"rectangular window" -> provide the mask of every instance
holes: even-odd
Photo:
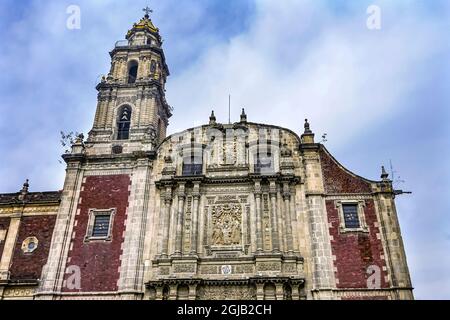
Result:
[[[103,240],[104,241],[112,241],[112,230],[115,212],[116,212],[116,209],[103,210],[91,209],[89,212],[89,221],[88,225],[87,232],[85,239],[86,242]]]
[[[183,164],[182,173],[183,176],[191,176],[202,175],[203,171],[202,158],[200,157],[186,157],[184,160]]]
[[[343,204],[342,206],[344,218],[345,226],[345,228],[350,229],[357,229],[361,227],[358,214],[358,204]]]
[[[118,123],[118,133],[117,140],[127,140],[129,139],[130,127],[130,123],[128,120],[127,122],[123,121]]]
[[[105,214],[103,215],[96,215],[95,217],[92,234],[92,237],[97,238],[105,238],[109,236],[109,231],[111,215],[109,214]]]
[[[269,154],[259,154],[257,155],[257,159],[255,165],[255,173],[260,174],[273,174],[274,172],[274,159],[271,153],[267,153]]]

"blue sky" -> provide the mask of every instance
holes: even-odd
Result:
[[[168,101],[175,109],[169,131],[173,133],[206,122],[213,107],[219,120],[227,121],[227,94],[232,93],[233,106],[232,117],[237,120],[241,107],[245,107],[250,121],[276,124],[301,132],[304,118],[308,117],[317,136],[328,133],[327,148],[349,169],[370,179],[379,179],[381,164],[388,166],[391,158],[397,172],[405,182],[397,186],[414,194],[397,197],[397,205],[416,297],[421,299],[450,298],[450,221],[448,217],[450,188],[449,150],[450,46],[448,36],[450,24],[450,2],[443,0],[390,1],[240,0],[127,1],[99,0],[18,1],[4,0],[0,2],[0,107],[3,115],[0,119],[0,152],[2,156],[0,171],[0,192],[17,192],[26,178],[30,179],[32,191],[62,189],[65,168],[59,162],[62,149],[59,143],[59,130],[89,132],[96,107],[95,85],[109,70],[110,62],[108,53],[116,41],[123,39],[130,26],[142,16],[142,8],[149,4],[154,10],[153,21],[160,28],[171,73],[167,90]],[[382,30],[368,30],[366,9],[371,3],[381,7]],[[73,3],[81,8],[81,30],[66,29],[66,8]]]

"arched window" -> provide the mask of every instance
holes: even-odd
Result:
[[[132,61],[131,63],[130,61],[128,72],[128,83],[131,84],[135,83],[137,78],[138,67],[138,63],[136,61]]]
[[[131,118],[132,112],[131,107],[127,106],[124,106],[120,111],[118,115],[119,115],[117,125],[118,132],[117,136],[117,140],[127,140],[129,139],[129,135],[131,122]]]

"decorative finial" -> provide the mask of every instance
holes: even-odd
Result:
[[[213,110],[210,117],[210,121],[209,124],[211,125],[215,125],[216,123],[216,118]]]
[[[242,108],[242,112],[240,117],[240,121],[243,122],[247,122],[247,116],[245,112],[245,110],[246,109]]]
[[[24,183],[19,195],[18,198],[20,201],[24,201],[27,194],[28,194],[29,185],[29,181],[30,180],[26,179],[25,183]]]
[[[308,121],[308,119],[305,119],[304,129],[304,133],[302,134],[301,139],[302,144],[314,144],[314,138],[315,136],[310,127],[310,125]]]
[[[384,166],[382,166],[382,172],[381,177],[384,181],[388,180],[389,175],[386,171]]]
[[[305,126],[304,124],[305,132],[303,133],[307,134],[311,134],[312,132],[310,128],[310,123],[309,125],[308,119],[305,119]]]
[[[28,193],[29,185],[29,179],[26,179],[25,184],[24,182],[23,187],[21,191],[23,193]]]
[[[147,18],[149,18],[149,14],[154,12],[152,11],[154,10],[150,9],[147,5],[143,10],[145,13],[145,18],[149,19]]]

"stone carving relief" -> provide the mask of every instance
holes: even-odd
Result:
[[[253,273],[254,271],[254,265],[252,264],[248,264],[244,265],[236,265],[234,271],[237,274]]]
[[[117,97],[116,105],[119,106],[122,104],[126,103],[130,103],[134,105],[136,103],[137,97],[135,96],[131,96],[131,95],[129,96],[123,96]]]
[[[242,206],[239,204],[226,204],[222,205],[212,206],[212,233],[211,244],[218,246],[226,246],[237,245],[241,244],[242,239]]]
[[[169,275],[170,273],[170,267],[160,267],[159,270],[159,275]]]
[[[284,272],[287,273],[297,273],[297,264],[295,263],[287,263],[285,264],[284,265]]]
[[[218,274],[218,266],[212,265],[205,265],[200,267],[200,273],[205,274]]]
[[[257,265],[257,270],[260,271],[264,272],[269,271],[281,271],[281,263],[275,262],[271,263],[261,263]]]
[[[252,286],[201,286],[198,290],[198,298],[201,300],[255,300],[256,296],[256,289]]]
[[[173,266],[173,272],[176,273],[194,273],[196,268],[196,266],[192,264],[177,264]]]
[[[4,297],[12,297],[16,298],[21,297],[33,297],[33,296],[35,292],[35,288],[7,288],[4,293]]]

